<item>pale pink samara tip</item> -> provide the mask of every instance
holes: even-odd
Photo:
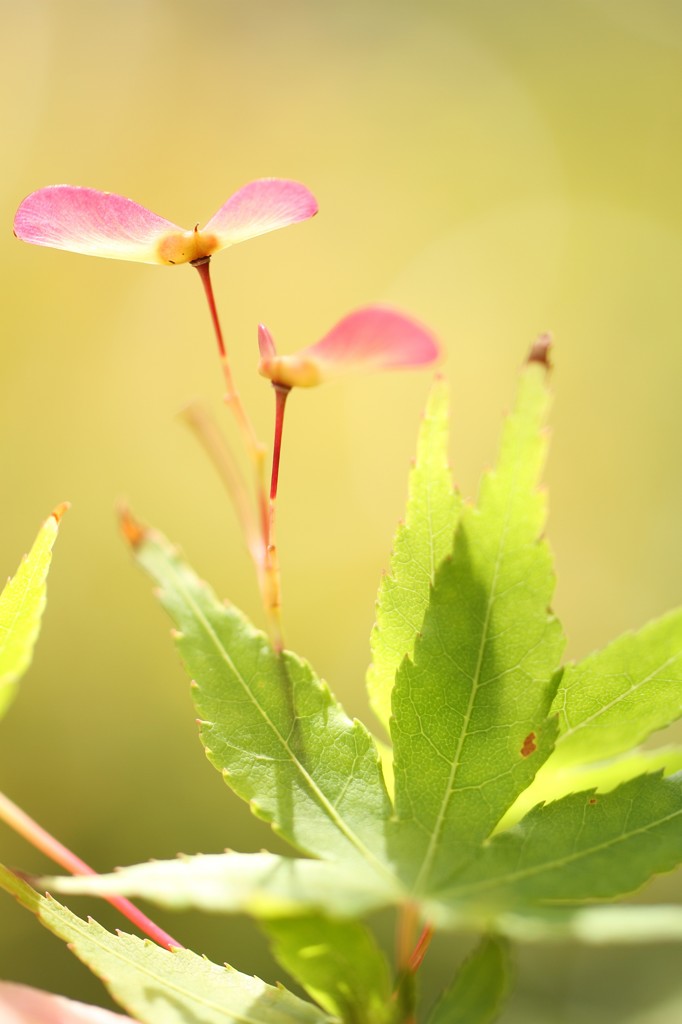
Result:
[[[3,1024],[136,1024],[130,1017],[19,984],[0,982],[0,1019]]]
[[[351,313],[342,319],[318,342],[291,355],[277,355],[271,333],[264,325],[259,326],[260,373],[281,387],[310,387],[342,375],[430,365],[440,358],[440,348],[433,333],[417,321],[391,308],[380,306],[368,306]]]
[[[318,210],[316,199],[304,185],[287,179],[266,178],[250,182],[234,193],[203,227],[185,230],[124,196],[79,186],[53,185],[34,191],[19,205],[14,222],[14,234],[26,242],[84,254],[153,264],[172,265],[200,260],[239,242],[312,217]]]

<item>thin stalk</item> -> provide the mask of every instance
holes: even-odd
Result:
[[[269,620],[273,646],[277,652],[283,652],[285,645],[282,623],[281,610],[281,577],[279,565],[277,548],[274,541],[275,507],[271,503],[270,512],[270,541],[267,548],[264,576],[263,594],[266,612]]]
[[[409,971],[415,942],[415,936],[418,923],[418,907],[414,904],[405,904],[401,910],[397,921],[396,952],[397,966],[399,971]]]
[[[432,925],[426,923],[418,939],[409,961],[409,968],[414,974],[419,969],[428,949],[435,930]]]
[[[57,840],[2,793],[0,793],[0,819],[56,864],[75,875],[95,875],[98,873]],[[169,950],[185,948],[158,926],[128,900],[119,896],[103,896],[104,899],[119,910],[128,920],[159,945]]]
[[[261,540],[257,524],[254,519],[246,486],[225,439],[214,420],[207,411],[196,402],[192,402],[182,412],[183,418],[203,447],[228,492],[247,543],[247,547],[259,573],[262,569]]]
[[[291,389],[290,387],[273,383],[276,399],[275,430],[273,450],[270,491],[270,499],[271,505],[276,501],[278,485],[281,449],[286,401]]]
[[[415,969],[413,963],[421,937],[415,947],[415,938],[420,912],[415,904],[405,904],[400,912],[397,923],[396,946],[397,975],[393,996],[401,1024],[415,1024],[416,1020],[415,1006],[416,1002],[416,988]]]
[[[270,490],[267,551],[266,564],[267,600],[270,618],[273,625],[276,649],[282,650],[284,646],[281,622],[281,579],[276,538],[276,525],[277,497],[285,407],[291,388],[273,383],[276,403],[275,425]]]
[[[248,452],[256,465],[261,468],[265,457],[265,450],[257,435],[236,388],[230,365],[219,318],[210,276],[210,256],[191,264],[197,269],[202,282],[207,300],[217,342],[226,388],[225,400],[232,410],[244,437]]]
[[[258,438],[235,385],[219,318],[210,276],[210,256],[193,263],[202,281],[215,333],[226,387],[225,402],[232,411],[242,435],[247,452],[253,464],[255,473],[256,498],[259,518],[261,539],[261,554],[257,562],[259,581],[264,608],[271,624],[274,643],[280,650],[282,645],[281,625],[279,606],[278,574],[271,569],[270,540],[271,516],[265,483],[265,469],[266,449]]]

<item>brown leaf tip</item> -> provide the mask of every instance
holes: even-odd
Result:
[[[67,501],[65,501],[56,506],[52,511],[51,515],[55,520],[58,525],[62,518],[65,513],[70,507],[70,503]]]
[[[532,731],[524,740],[520,753],[522,757],[527,757],[533,753],[537,748],[535,740],[536,740],[536,734]]]
[[[549,333],[541,333],[531,347],[528,357],[528,363],[537,362],[544,366],[547,370],[551,369],[551,363],[549,357],[550,350],[553,342],[552,337]]]
[[[134,549],[138,548],[146,537],[147,533],[146,528],[133,517],[131,511],[126,507],[119,508],[119,521],[121,530],[125,539],[130,545]]]

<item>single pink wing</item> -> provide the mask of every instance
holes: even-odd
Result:
[[[394,368],[419,366],[433,363],[440,357],[440,350],[434,334],[415,320],[387,307],[369,306],[349,314],[318,342],[298,353],[299,357],[315,363],[319,368],[323,379],[347,373],[377,371]]]
[[[270,331],[264,324],[258,324],[258,339],[259,351],[261,359],[269,359],[277,356],[274,340]]]
[[[170,234],[183,234],[183,229],[155,214],[131,200],[119,195],[83,187],[67,185],[53,185],[35,191],[22,202],[15,215],[14,232],[17,237],[27,242],[84,254],[147,263],[163,263],[167,261],[159,257],[159,243]]]
[[[266,178],[250,182],[232,195],[203,228],[202,232],[215,236],[221,249],[245,240],[312,217],[319,211],[317,201],[310,191],[300,183],[286,179]]]
[[[94,1006],[88,1005],[22,985],[10,983],[0,982],[0,1019],[3,1024],[136,1024],[131,1018]]]

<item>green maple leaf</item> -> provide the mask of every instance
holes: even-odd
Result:
[[[510,984],[509,944],[497,937],[491,937],[483,940],[462,965],[452,985],[441,997],[429,1016],[427,1024],[491,1024],[496,1019]]]
[[[682,609],[677,609],[650,623],[637,632],[625,634],[579,664],[566,666],[553,706],[559,720],[559,732],[555,752],[550,763],[559,767],[608,758],[634,748],[652,733],[676,720],[682,713]]]
[[[404,522],[399,526],[394,542],[389,571],[382,581],[377,598],[377,621],[371,635],[372,663],[368,671],[367,682],[370,705],[388,732],[391,709],[391,696],[397,671],[404,658],[412,655],[416,638],[421,630],[437,568],[450,551],[461,506],[460,498],[453,490],[448,461],[448,391],[444,380],[436,380],[428,402],[419,435],[415,465],[410,475],[408,500]]]
[[[51,553],[58,531],[60,519],[67,506],[62,505],[44,522],[28,555],[24,557],[14,577],[10,579],[0,595],[0,717],[4,714],[15,694],[18,682],[30,665],[46,602],[46,581],[51,561]]]
[[[347,1024],[379,1024],[392,1020],[391,979],[388,963],[368,929],[358,921],[341,921],[319,916],[272,919],[263,926],[271,940],[274,954],[280,963],[326,1011],[337,1016]]]
[[[672,870],[682,861],[682,772],[665,779],[655,775],[644,775],[624,783],[616,789],[600,796],[590,791],[570,795],[552,803],[536,807],[518,825],[493,837],[456,879],[439,894],[441,902],[454,906],[467,902],[496,911],[532,904],[578,902],[613,899],[636,891],[654,875]]]
[[[43,897],[0,864],[0,885],[36,916],[45,927],[68,944],[70,949],[105,983],[112,997],[142,1024],[167,1024],[171,1021],[195,1021],[207,1024],[327,1024],[331,1019],[316,1007],[281,988],[270,986],[256,978],[241,974],[228,967],[216,965],[188,950],[164,950],[153,942],[122,933],[113,935],[92,920],[84,921],[51,898]]]
[[[276,652],[265,635],[253,627],[241,612],[221,602],[158,533],[147,531],[135,549],[136,558],[158,584],[159,597],[178,630],[177,642],[186,670],[193,680],[192,696],[201,721],[201,736],[208,758],[222,774],[227,784],[282,836],[308,854],[333,859],[355,860],[387,876],[386,827],[392,811],[374,741],[361,722],[349,720],[325,683],[318,679],[309,665],[291,652]]]
[[[393,696],[392,732],[395,750],[395,796],[397,821],[393,849],[404,877],[411,881],[417,895],[436,890],[472,856],[519,794],[527,787],[552,748],[557,727],[549,717],[563,641],[560,626],[549,610],[554,581],[549,550],[541,537],[545,515],[545,500],[537,485],[545,454],[544,424],[548,402],[545,362],[532,359],[523,372],[515,409],[505,426],[497,468],[484,479],[478,506],[462,511],[451,554],[439,568],[413,660],[406,660],[399,671]]]

